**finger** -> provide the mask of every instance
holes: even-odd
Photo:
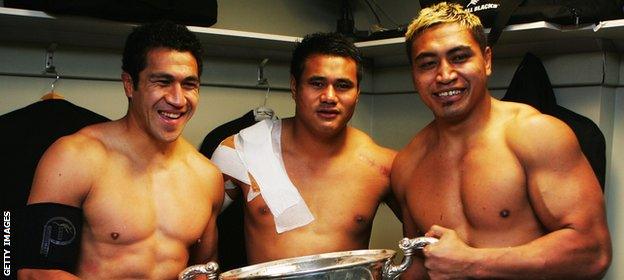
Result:
[[[425,235],[425,236],[432,237],[440,238],[443,234],[447,232],[449,229],[437,225],[433,225]]]
[[[427,267],[427,261],[431,255],[431,253],[432,247],[431,249],[432,244],[430,244],[422,248],[422,252],[425,258],[425,267]]]

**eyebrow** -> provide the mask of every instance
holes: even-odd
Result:
[[[174,76],[170,74],[166,73],[153,73],[147,78],[150,79],[159,79],[163,78],[169,80],[174,80]],[[183,81],[187,81],[197,82],[199,83],[200,81],[198,77],[194,75],[183,78]]]
[[[309,78],[308,77],[307,81],[324,81],[328,80],[326,77],[322,76],[313,76]],[[353,82],[350,78],[338,78],[334,81],[342,82],[346,82],[354,84],[354,80]]]
[[[340,82],[351,84],[349,85],[355,85],[355,82],[350,79],[344,78],[340,78],[335,81]]]
[[[173,79],[173,76],[169,74],[165,73],[151,73],[148,78],[151,79],[161,79],[159,78],[171,79],[169,80]]]
[[[437,55],[433,52],[421,52],[414,58],[414,62],[415,61],[421,60],[427,58],[436,57]],[[462,45],[455,47],[446,52],[448,54],[464,51],[469,50],[467,51],[472,51],[472,48],[471,50],[470,46],[465,45]]]
[[[312,76],[310,77],[306,80],[311,81],[323,81],[328,79],[322,76]]]

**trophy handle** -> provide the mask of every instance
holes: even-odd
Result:
[[[418,237],[413,239],[403,238],[399,243],[399,248],[403,251],[404,255],[403,262],[399,265],[393,265],[393,258],[387,260],[383,267],[382,278],[385,280],[394,280],[410,266],[412,262],[412,256],[416,250],[422,249],[428,245],[438,242],[438,239],[431,237]]]
[[[208,280],[216,280],[217,278],[218,264],[215,262],[209,262],[205,264],[194,265],[187,268],[178,274],[178,280],[192,280],[195,276],[202,275],[206,275]]]

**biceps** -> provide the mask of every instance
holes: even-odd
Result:
[[[91,167],[81,163],[79,159],[74,160],[72,155],[56,148],[51,148],[42,157],[36,170],[28,202],[29,204],[39,202],[54,202],[79,207],[90,187],[90,177],[88,173]]]
[[[527,181],[529,190],[530,199],[534,209],[539,218],[548,229],[553,230],[570,226],[580,227],[589,226],[587,222],[593,217],[598,217],[604,215],[604,206],[603,199],[599,184],[589,164],[584,157],[580,156],[573,161],[557,166],[546,166],[541,169],[534,170],[529,172]]]

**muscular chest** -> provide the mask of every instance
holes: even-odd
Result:
[[[495,143],[474,147],[462,153],[451,153],[441,150],[435,150],[427,154],[415,164],[406,194],[408,201],[417,203],[410,203],[409,208],[415,221],[422,230],[427,230],[431,225],[436,224],[460,229],[466,232],[472,229],[486,229],[499,228],[502,224],[510,223],[521,213],[525,212],[529,206],[525,186],[524,171],[514,155],[505,146]]]
[[[290,180],[297,188],[315,218],[314,222],[305,227],[310,230],[320,233],[329,232],[360,233],[369,229],[379,204],[389,187],[389,180],[387,174],[365,162],[347,164],[335,163],[329,163],[323,166],[297,161],[290,164],[286,160],[286,169]],[[261,195],[260,196],[247,204],[248,217],[252,222],[269,226],[273,226],[273,217]]]
[[[210,214],[210,208],[206,203],[208,194],[202,191],[200,186],[184,183],[189,181],[182,179],[185,174],[180,174],[175,170],[156,172],[142,173],[123,168],[110,168],[101,177],[94,186],[83,206],[88,228],[95,239],[105,243],[120,244],[130,244],[156,237],[179,240],[190,244],[196,237],[200,235]]]

